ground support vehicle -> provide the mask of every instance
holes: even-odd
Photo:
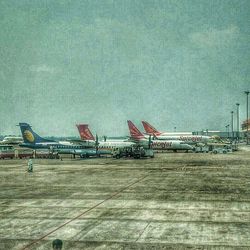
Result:
[[[8,158],[11,159],[15,158],[15,151],[12,145],[0,145],[0,159],[4,159]]]
[[[144,157],[148,157],[152,158],[154,157],[154,153],[152,149],[146,149],[140,146],[130,146],[132,147],[116,148],[114,149],[112,153],[112,155],[113,157],[118,159],[122,157],[133,157],[136,159],[142,158]]]
[[[15,157],[18,158],[22,159],[23,158],[34,158],[34,154],[33,150],[24,150],[20,149],[22,150],[15,150]]]
[[[153,149],[146,149],[142,147],[136,146],[138,147],[134,147],[133,150],[133,156],[135,159],[144,158],[142,157],[147,157],[154,158],[154,153]]]
[[[209,146],[205,145],[201,146],[196,146],[193,148],[193,152],[198,153],[207,153],[211,150],[209,150]]]
[[[231,144],[223,143],[210,143],[209,145],[210,151],[214,154],[221,153],[225,154],[231,152],[232,152],[232,146]]]
[[[133,156],[132,147],[121,147],[119,148],[114,148],[112,152],[112,157],[115,158],[120,159],[118,158],[127,157],[131,157]]]
[[[0,145],[0,159],[5,159],[10,158],[8,159],[18,158],[22,159],[23,158],[33,158],[33,150],[25,150],[18,148],[14,148],[14,146],[12,145]]]

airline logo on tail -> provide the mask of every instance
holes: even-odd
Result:
[[[87,124],[79,124],[77,125],[76,125],[78,129],[80,136],[82,140],[95,140],[94,137],[89,129]]]
[[[28,142],[32,143],[36,140],[35,139],[33,135],[29,130],[25,130],[23,133],[24,137]]]
[[[128,121],[127,121],[130,132],[131,137],[134,139],[140,140],[141,139],[145,138],[145,137],[136,127],[129,119]]]
[[[142,121],[142,123],[146,133],[150,135],[155,135],[157,136],[162,134],[154,128],[154,127],[147,122],[146,121]]]
[[[34,144],[39,143],[50,142],[54,142],[53,140],[49,140],[41,137],[32,130],[31,126],[27,123],[19,123],[19,124],[21,131],[23,137],[24,143],[29,143]]]

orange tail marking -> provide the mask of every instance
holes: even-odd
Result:
[[[88,124],[79,124],[75,125],[77,126],[80,136],[82,140],[95,140],[93,135],[88,127]]]
[[[151,125],[147,122],[146,121],[142,121],[142,123],[146,133],[152,135],[157,135],[155,136],[162,134],[157,130]]]
[[[129,120],[127,121],[130,132],[131,137],[135,139],[141,139],[146,137],[137,129],[137,127]]]

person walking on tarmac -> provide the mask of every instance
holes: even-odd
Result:
[[[33,172],[33,163],[31,157],[28,161],[28,172],[31,172],[29,173]]]

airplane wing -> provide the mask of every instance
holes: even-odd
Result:
[[[132,137],[131,137],[126,140],[129,142],[133,142],[138,144],[146,142],[148,142],[148,140],[146,139],[136,139]]]
[[[76,143],[86,142],[86,141],[79,139],[66,139],[67,142]]]
[[[67,139],[66,141],[76,145],[84,145],[82,146],[86,145],[90,145],[92,143],[90,142],[85,140],[77,139]]]

